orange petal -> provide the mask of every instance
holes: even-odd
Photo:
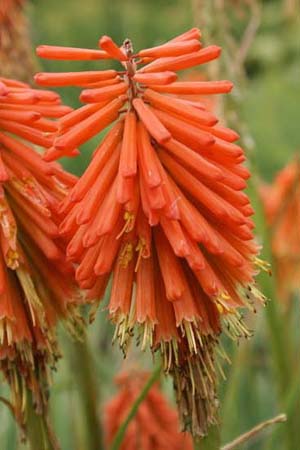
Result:
[[[110,59],[110,55],[104,51],[90,49],[86,49],[69,47],[41,45],[37,47],[36,52],[39,57],[50,59],[63,60],[91,60],[106,59]]]
[[[133,77],[134,80],[139,83],[149,85],[163,85],[171,83],[177,79],[177,76],[175,72],[165,71],[166,72],[161,72],[148,74],[140,73],[136,73]]]
[[[196,122],[202,124],[211,126],[216,124],[217,119],[212,113],[198,109],[175,98],[164,96],[147,88],[143,94],[144,99],[148,101],[155,107],[164,111],[169,111]],[[206,131],[210,132],[208,129]]]
[[[201,46],[200,42],[196,39],[189,39],[191,40],[183,41],[171,42],[155,47],[145,49],[138,52],[138,56],[143,58],[144,57],[159,58],[164,57],[179,56],[199,50]]]
[[[94,103],[112,99],[126,93],[128,89],[128,85],[124,82],[120,82],[113,85],[109,85],[105,87],[92,89],[86,89],[81,92],[80,97],[80,101],[87,103]]]
[[[221,52],[221,48],[213,45],[202,49],[197,52],[194,52],[186,55],[175,57],[170,58],[160,61],[159,60],[149,64],[142,68],[140,71],[144,73],[155,72],[167,70],[172,71],[176,71],[193,67],[197,65],[206,63],[214,59],[218,58]]]
[[[154,113],[143,101],[143,100],[139,98],[135,98],[133,101],[133,105],[138,114],[139,117],[147,129],[149,133],[158,143],[162,144],[170,139],[172,134],[167,130]]]
[[[75,72],[47,73],[38,73],[33,77],[36,83],[41,86],[77,86],[83,83],[92,83],[104,80],[108,80],[117,76],[117,72],[114,70],[106,70],[102,71],[97,71]]]
[[[120,159],[119,172],[123,177],[131,177],[135,175],[137,171],[137,133],[136,128],[137,124],[136,115],[133,111],[128,111],[125,117],[125,122]]]
[[[99,42],[99,46],[110,55],[110,57],[121,61],[125,61],[129,59],[128,58],[127,56],[121,48],[119,48],[117,44],[108,36],[105,35],[100,38]]]

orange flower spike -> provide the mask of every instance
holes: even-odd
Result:
[[[126,431],[121,448],[123,450],[163,450],[167,449],[178,450],[192,450],[193,446],[191,437],[186,433],[180,433],[179,428],[179,421],[177,412],[167,401],[160,389],[157,383],[150,390],[139,409],[138,413],[130,424]],[[128,373],[122,373],[116,378],[116,382],[119,392],[107,403],[105,411],[106,446],[110,446],[118,429],[128,414],[139,393],[146,383],[149,376],[147,373],[135,370]]]
[[[121,99],[117,99],[111,101],[108,105],[96,112],[69,130],[64,134],[55,139],[54,144],[55,148],[62,150],[62,155],[67,150],[73,149],[75,148],[97,134],[118,117],[119,111],[125,100]]]
[[[211,113],[206,111],[202,111],[182,102],[182,101],[170,97],[164,96],[150,89],[146,89],[143,94],[143,98],[147,101],[153,106],[164,111],[169,111],[187,118],[189,120],[191,120],[201,124],[208,125],[207,129],[210,133],[211,126],[217,124],[217,118]]]
[[[154,114],[150,108],[144,103],[142,99],[138,98],[135,98],[132,103],[140,119],[144,124],[150,135],[160,144],[162,144],[167,141],[171,138],[171,134],[164,126],[160,121],[156,114]]]
[[[119,173],[124,177],[131,177],[137,174],[137,169],[137,125],[136,114],[132,111],[128,111],[125,118],[124,132],[121,151],[119,169]]]
[[[160,46],[145,49],[138,52],[137,56],[142,57],[160,58],[163,57],[179,56],[183,55],[200,50],[201,46],[200,42],[196,39],[189,39],[191,40],[175,42],[170,42]]]
[[[38,73],[33,77],[36,83],[41,86],[54,86],[58,87],[65,86],[79,86],[85,83],[95,83],[100,81],[112,79],[117,76],[117,72],[114,70],[106,70],[102,71],[91,71],[76,73],[78,72],[44,73]]]
[[[199,29],[192,29],[161,46],[135,53],[128,38],[120,49],[110,38],[101,39],[108,55],[122,62],[122,70],[107,80],[94,81],[71,74],[69,78],[86,88],[80,98],[90,104],[62,119],[56,136],[56,143],[78,130],[94,117],[107,109],[113,100],[123,102],[109,118],[111,122],[117,121],[93,155],[90,166],[59,209],[68,218],[63,221],[62,229],[69,241],[68,256],[77,266],[77,275],[81,288],[87,289],[89,301],[103,298],[109,277],[114,281],[109,303],[110,315],[116,326],[116,336],[125,354],[134,328],[139,328],[143,349],[148,345],[152,351],[159,350],[163,358],[165,370],[173,376],[183,422],[197,435],[206,435],[210,420],[216,417],[216,389],[215,350],[222,324],[233,338],[248,334],[236,309],[243,305],[251,307],[250,302],[264,299],[252,286],[256,272],[255,256],[258,250],[253,239],[252,209],[247,196],[243,191],[249,171],[241,165],[245,158],[242,148],[232,143],[240,137],[233,131],[216,124],[218,119],[207,108],[208,102],[179,98],[184,95],[228,93],[232,88],[231,82],[176,82],[176,71],[213,60],[220,55],[220,47],[212,46],[201,49]],[[138,425],[150,430],[148,412],[144,409],[137,418]],[[134,431],[131,426],[128,448],[134,445]],[[194,395],[197,400],[197,414],[190,416],[194,403]],[[95,134],[107,125],[94,123]],[[75,150],[67,146],[60,154],[72,154]],[[144,437],[140,444],[150,448],[150,442]],[[40,126],[49,129],[50,124],[43,121]],[[173,448],[173,440],[163,442]]]
[[[119,48],[115,42],[108,36],[105,35],[100,38],[99,43],[99,47],[101,48],[109,54],[111,58],[113,58],[122,61],[127,61],[128,57],[121,48]]]
[[[106,52],[100,50],[86,49],[69,47],[55,46],[41,45],[37,47],[36,52],[38,56],[44,58],[48,59],[61,60],[91,60],[106,59],[110,59],[110,55]]]
[[[118,96],[126,93],[128,89],[128,85],[123,82],[119,82],[119,83],[100,88],[90,89],[84,89],[80,95],[80,101],[87,103],[95,103],[113,99]]]
[[[48,146],[46,134],[57,127],[44,116],[56,117],[68,112],[71,108],[62,108],[57,94],[46,91],[37,92],[24,84],[2,81],[7,87],[9,103],[4,103],[0,97],[0,110],[2,114],[0,140],[1,160],[8,176],[5,180],[2,175],[0,194],[1,201],[0,224],[0,261],[5,263],[6,283],[6,298],[1,300],[1,307],[7,302],[5,308],[7,312],[13,311],[12,322],[1,320],[1,326],[4,336],[9,336],[9,340],[0,345],[1,361],[0,368],[3,372],[13,391],[14,409],[22,421],[25,404],[20,411],[18,403],[23,404],[25,386],[32,391],[33,400],[39,410],[44,410],[46,396],[44,391],[47,387],[49,378],[48,367],[53,366],[57,357],[57,347],[55,325],[59,318],[63,318],[74,330],[79,326],[74,309],[80,302],[73,281],[73,268],[66,263],[64,243],[58,235],[58,226],[57,205],[77,178],[64,173],[58,163],[46,164],[28,143],[32,142]],[[18,378],[17,386],[13,382]]]
[[[177,76],[175,72],[166,71],[164,72],[153,73],[149,74],[137,73],[133,76],[133,80],[141,84],[150,85],[154,84],[155,85],[163,85],[171,83],[177,80]]]

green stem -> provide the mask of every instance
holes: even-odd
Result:
[[[89,347],[87,339],[83,340],[85,341],[72,343],[70,345],[71,362],[74,376],[77,386],[82,407],[83,416],[85,423],[85,430],[86,450],[104,450],[103,438],[99,414],[99,396],[97,379],[92,356]]]
[[[34,408],[33,403],[31,392],[27,391],[27,398],[26,421],[26,437],[28,438],[29,444],[31,450],[60,450],[60,447],[52,430],[49,424],[49,420],[46,414],[37,414]]]
[[[202,439],[196,438],[194,438],[194,450],[220,450],[221,442],[220,433],[220,429],[219,425],[215,425],[211,427],[210,427],[208,435]]]
[[[160,375],[161,371],[161,365],[158,365],[156,369],[153,372],[151,376],[141,391],[140,394],[135,401],[133,405],[126,418],[119,428],[116,434],[112,444],[109,450],[117,450],[120,448],[128,426],[137,413],[138,409],[140,405],[146,397],[149,391],[153,385],[158,379]]]

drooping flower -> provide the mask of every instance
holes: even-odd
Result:
[[[276,270],[276,278],[278,294],[278,298],[287,305],[295,292],[299,292],[300,286],[300,234],[298,225],[300,216],[300,161],[296,158],[290,162],[280,171],[271,185],[264,184],[260,187],[260,191],[268,224],[270,228],[271,238],[271,248],[274,261],[274,266]]]
[[[146,397],[140,406],[136,415],[129,425],[120,448],[122,450],[165,450],[169,449],[176,450],[190,450],[193,448],[190,435],[179,432],[179,421],[177,412],[169,403],[160,390],[156,383],[149,391]],[[116,377],[116,382],[119,392],[106,404],[105,411],[105,427],[107,447],[110,446],[120,426],[127,416],[135,401],[149,376],[146,372],[134,371],[123,373]]]
[[[59,355],[55,330],[55,325],[59,318],[70,328],[78,329],[79,317],[75,307],[82,301],[75,284],[72,265],[65,260],[65,245],[58,232],[59,215],[58,206],[68,191],[76,181],[75,177],[63,171],[58,163],[46,163],[30,144],[34,143],[46,148],[52,144],[49,134],[56,130],[56,124],[47,117],[60,117],[71,109],[60,104],[59,96],[51,92],[34,90],[22,82],[0,78],[0,368],[11,387],[15,412],[19,421],[24,421],[25,395],[25,385],[32,391],[37,410],[41,411],[46,401],[49,372],[49,368],[53,367]]]
[[[108,310],[116,328],[116,336],[125,354],[134,330],[138,329],[138,340],[143,348],[150,346],[153,351],[159,350],[163,357],[165,370],[173,375],[182,422],[195,434],[204,435],[209,424],[215,423],[217,406],[215,348],[219,349],[218,336],[223,329],[234,338],[250,335],[241,319],[239,308],[245,306],[252,308],[254,300],[263,298],[255,286],[257,246],[253,239],[252,207],[244,190],[250,172],[241,164],[246,160],[242,148],[234,143],[238,138],[237,133],[217,124],[217,118],[200,103],[187,99],[187,95],[228,93],[233,87],[230,81],[212,81],[186,82],[176,81],[178,71],[206,63],[218,57],[221,50],[218,46],[201,47],[199,29],[192,29],[163,45],[134,53],[131,42],[127,39],[120,48],[106,35],[99,40],[101,50],[46,46],[37,47],[38,56],[55,59],[86,60],[118,59],[124,70],[89,71],[76,73],[42,73],[35,75],[36,82],[43,86],[71,86],[85,87],[79,98],[87,104],[59,120],[59,131],[52,147],[46,151],[44,158],[50,160],[67,154],[112,124],[111,128],[95,151],[88,168],[62,204],[61,209],[66,215],[60,227],[60,233],[70,239],[66,252],[69,259],[77,264],[76,277],[81,287],[88,290],[88,297],[100,300],[104,295],[108,281],[112,279]]]

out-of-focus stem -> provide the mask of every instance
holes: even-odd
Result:
[[[279,423],[286,422],[287,418],[285,414],[281,414],[273,418],[260,423],[253,428],[242,435],[235,439],[230,443],[224,446],[223,446],[221,450],[233,450],[238,446],[242,444],[251,440],[268,427],[275,424]]]
[[[131,421],[135,416],[141,403],[143,402],[152,386],[158,379],[160,375],[161,371],[161,365],[158,365],[156,369],[155,369],[138,396],[133,405],[126,418],[119,428],[116,434],[112,444],[109,450],[117,450],[120,448],[128,426]]]
[[[293,376],[291,369],[290,349],[286,325],[283,319],[280,315],[278,298],[277,300],[273,280],[269,277],[264,277],[263,285],[264,287],[264,294],[271,300],[266,307],[266,320],[268,325],[271,344],[271,348],[275,365],[275,369],[277,372],[277,383],[280,407],[285,411],[285,404],[291,380]],[[252,180],[250,187],[252,191],[252,198],[254,198],[256,204],[257,230],[263,241],[263,252],[262,257],[270,263],[272,263],[272,255],[268,230],[267,230],[263,216],[262,205],[258,195],[256,187],[259,180]],[[289,444],[291,450],[295,448],[295,431],[292,418],[287,423],[286,428],[286,440]]]
[[[80,398],[83,415],[85,422],[85,435],[87,446],[85,450],[103,450],[104,448],[102,430],[98,412],[99,408],[99,398],[98,385],[96,377],[96,371],[93,362],[93,357],[89,348],[87,338],[81,342],[70,343],[70,348],[71,362],[73,370],[73,374],[78,390]]]

